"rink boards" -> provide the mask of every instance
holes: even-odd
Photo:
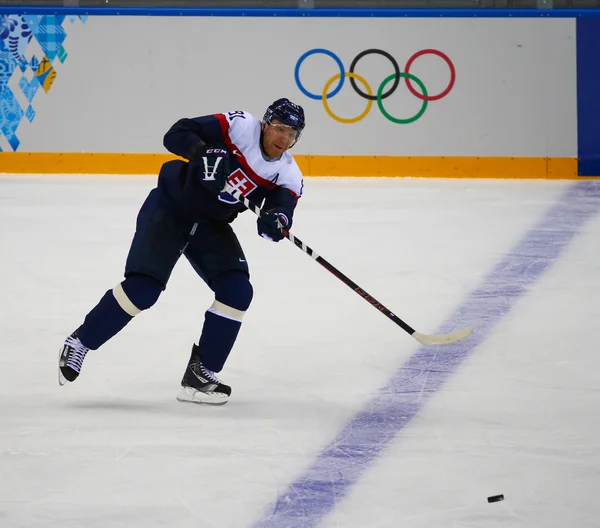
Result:
[[[162,136],[178,118],[244,109],[259,117],[270,102],[284,95],[305,107],[308,127],[293,153],[307,176],[412,176],[490,178],[575,178],[600,174],[600,107],[596,100],[600,82],[595,52],[600,46],[600,20],[593,12],[495,12],[493,16],[481,16],[481,12],[405,12],[344,12],[347,16],[313,16],[297,10],[261,11],[264,16],[247,16],[244,12],[116,9],[33,9],[2,8],[3,22],[0,57],[5,72],[0,81],[0,173],[78,173],[153,174],[169,156],[162,145]]]

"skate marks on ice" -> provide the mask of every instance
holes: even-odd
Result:
[[[422,409],[430,397],[441,389],[448,379],[468,356],[488,335],[497,324],[553,264],[586,223],[600,211],[600,180],[575,182],[497,265],[439,329],[440,334],[474,323],[474,333],[464,341],[442,347],[420,347],[338,435],[317,457],[301,476],[289,485],[266,510],[263,517],[254,524],[254,528],[308,528],[316,526],[331,512],[379,455]]]

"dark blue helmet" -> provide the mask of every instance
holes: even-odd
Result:
[[[264,115],[263,119],[265,123],[269,124],[272,119],[276,119],[287,125],[288,125],[297,131],[297,139],[299,138],[301,133],[305,126],[305,118],[304,111],[302,107],[290,101],[286,98],[280,98],[271,104],[267,109]]]

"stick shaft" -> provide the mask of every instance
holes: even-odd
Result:
[[[399,326],[410,335],[414,334],[415,330],[405,322],[339,270],[289,231],[282,228],[283,235],[297,247],[307,254],[359,295],[373,306],[379,311]],[[251,202],[238,191],[230,186],[224,190],[243,203],[244,205],[258,216],[262,215],[264,211],[259,207]]]

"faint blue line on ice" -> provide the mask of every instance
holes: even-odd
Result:
[[[600,181],[584,181],[573,184],[513,249],[493,269],[479,288],[475,289],[457,310],[440,328],[439,332],[448,332],[478,322],[474,334],[463,342],[443,347],[443,352],[436,347],[420,347],[365,407],[343,429],[338,435],[318,456],[308,469],[281,494],[254,528],[314,528],[348,492],[380,453],[423,407],[430,396],[438,391],[466,358],[484,339],[500,320],[555,261],[588,219],[592,218],[600,209]]]

